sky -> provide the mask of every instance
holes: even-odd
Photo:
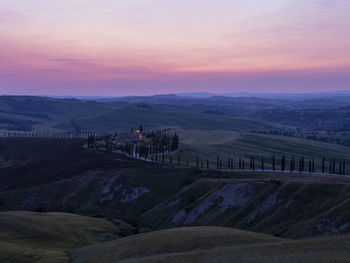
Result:
[[[313,92],[350,90],[350,0],[342,0],[176,0],[62,0],[58,1],[36,0],[0,0],[0,94],[99,96],[149,95],[154,94],[197,92],[228,93],[233,92]]]

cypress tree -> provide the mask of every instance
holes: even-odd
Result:
[[[162,157],[162,163],[166,162],[165,161],[165,154],[163,150]]]
[[[253,169],[254,171],[253,164],[253,156],[251,156],[250,159],[250,169]]]
[[[322,157],[322,173],[325,173],[325,157]]]
[[[275,170],[275,155],[273,155],[272,158],[272,168],[274,172]]]
[[[242,161],[240,157],[239,159],[239,170],[241,170],[242,166]]]
[[[207,169],[209,169],[209,162],[208,158],[206,163]]]
[[[329,164],[329,174],[332,174],[332,163],[330,159]]]
[[[255,170],[255,159],[253,156],[252,161],[252,168],[254,172]]]
[[[227,169],[231,169],[230,168],[231,161],[230,158],[228,158]]]
[[[304,170],[305,163],[304,156],[302,156],[302,157],[302,173]]]
[[[343,169],[342,170],[344,175],[346,175],[346,167],[345,160],[343,160]]]
[[[231,170],[233,170],[233,158],[231,158],[231,165],[230,163],[231,166]]]
[[[315,173],[315,163],[313,158],[312,161],[312,172]]]
[[[264,158],[262,155],[261,160],[261,166],[263,172],[264,170]]]
[[[242,163],[242,170],[245,170],[245,163],[243,158]]]
[[[312,163],[310,158],[309,163],[309,172],[311,175],[312,169]]]
[[[300,155],[299,162],[299,173],[302,173],[302,158]]]
[[[333,168],[333,174],[335,174],[336,166],[336,161],[334,157],[333,160],[333,166],[332,164]]]
[[[282,172],[286,171],[285,170],[285,164],[286,158],[285,160],[285,155],[284,153],[282,157],[281,168]]]
[[[290,172],[293,173],[293,160],[291,157],[290,162]]]
[[[219,165],[219,169],[222,169],[222,161],[220,159]]]
[[[181,163],[180,159],[180,155],[178,155],[178,165],[182,164]]]
[[[219,155],[217,155],[217,169],[221,168],[220,167],[219,164],[220,160]]]

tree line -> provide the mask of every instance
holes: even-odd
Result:
[[[295,155],[288,157],[284,154],[281,156],[272,155],[269,159],[264,156],[256,156],[232,158],[233,157],[221,158],[218,154],[214,164],[208,159],[200,159],[198,155],[190,159],[184,158],[179,154],[176,156],[171,156],[165,161],[164,158],[161,160],[164,164],[167,160],[168,164],[173,164],[200,169],[235,170],[246,171],[268,171],[279,172],[302,173],[327,173],[332,174],[345,175],[347,171],[346,160],[338,160],[335,158],[327,159],[323,156],[317,167],[315,159],[309,158],[308,159],[303,156],[295,156]],[[159,161],[154,158],[150,161]]]

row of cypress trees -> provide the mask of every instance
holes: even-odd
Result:
[[[303,156],[292,156],[288,158],[284,155],[277,157],[272,154],[270,165],[270,171],[282,172],[301,173],[307,172],[312,173],[320,172],[322,173],[337,174],[342,175],[346,174],[346,161],[344,160],[338,161],[334,158],[327,161],[325,157],[322,158],[319,171],[317,171],[315,159],[307,159]],[[267,162],[264,156],[257,157],[252,155],[249,159],[245,157],[221,159],[218,154],[214,167],[210,165],[212,164],[209,159],[201,160],[196,155],[194,162],[189,162],[189,159],[184,159],[178,154],[175,161],[171,155],[167,161],[171,164],[183,165],[189,167],[191,166],[200,169],[212,169],[235,170],[266,171]],[[151,161],[160,161],[165,163],[164,154],[161,159],[154,158],[152,157]]]

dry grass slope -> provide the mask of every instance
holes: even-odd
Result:
[[[149,233],[125,238],[115,241],[79,249],[72,250],[70,254],[73,263],[90,263],[94,262],[109,263],[113,262],[134,263],[207,263],[241,262],[243,263],[270,262],[281,262],[285,263],[304,262],[311,263],[328,262],[341,263],[350,262],[350,236],[326,238],[296,241],[281,239],[265,235],[226,228],[208,227],[197,227],[193,228],[180,228]]]
[[[192,227],[190,228],[179,228],[152,232],[128,237],[114,241],[78,249],[73,250],[70,254],[73,263],[89,263],[96,262],[105,263],[128,259],[133,259],[142,260],[143,257],[149,258],[158,255],[182,253],[188,253],[199,250],[209,250],[227,246],[236,246],[282,242],[285,240],[267,235],[228,228],[212,227]]]
[[[31,262],[50,263],[59,263],[68,262],[67,249],[89,245],[108,240],[117,236],[118,230],[115,225],[105,220],[64,213],[44,213],[22,212],[0,212],[0,262],[13,263],[27,263]]]

